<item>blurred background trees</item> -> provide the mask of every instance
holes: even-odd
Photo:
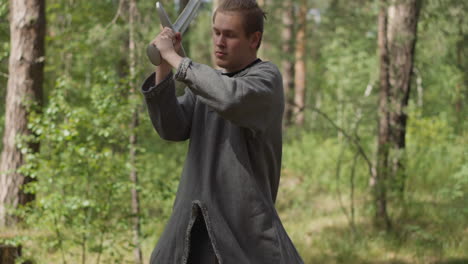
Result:
[[[445,263],[466,261],[468,210],[466,206],[468,185],[467,127],[468,105],[468,3],[455,0],[350,0],[266,0],[260,2],[267,12],[264,40],[259,53],[262,59],[273,61],[282,70],[285,95],[283,172],[277,208],[287,230],[307,263]],[[21,106],[28,110],[27,133],[19,131],[14,143],[2,143],[3,152],[19,151],[25,162],[13,174],[35,179],[18,190],[37,199],[26,205],[0,201],[20,221],[13,227],[0,229],[0,245],[22,245],[22,257],[38,263],[137,263],[147,261],[170,212],[187,145],[161,141],[149,123],[138,88],[141,83],[154,69],[145,57],[145,46],[160,31],[153,1],[136,0],[68,1],[48,0],[46,7],[45,55],[43,80],[37,77],[32,80],[43,84],[43,107],[35,107],[34,101],[21,99]],[[21,50],[10,30],[17,1],[1,1],[0,6],[0,115],[0,132],[6,136],[10,123],[19,124],[20,114],[8,122],[9,84],[16,74],[27,76],[7,62]],[[204,1],[198,16],[185,35],[184,47],[194,61],[212,65],[211,18],[215,1]],[[187,1],[163,0],[163,4],[173,21]],[[40,150],[32,147],[40,141]]]

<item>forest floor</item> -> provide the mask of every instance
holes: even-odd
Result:
[[[298,192],[297,188],[301,184],[285,177],[278,198],[277,207],[284,226],[306,264],[336,264],[340,263],[355,264],[408,264],[412,263],[447,264],[457,264],[468,263],[468,203],[468,195],[454,201],[443,203],[430,196],[413,197],[405,212],[399,212],[399,218],[393,220],[393,232],[384,232],[374,229],[371,224],[372,210],[364,205],[369,203],[365,195],[355,195],[355,216],[353,222],[350,210],[350,202],[345,199],[350,194],[342,193],[341,203],[337,193],[314,191]],[[133,254],[127,243],[110,245],[118,252],[128,252],[123,255],[110,255],[108,251],[98,259],[98,254],[86,252],[86,262],[82,261],[82,248],[67,249],[67,258],[64,262],[60,250],[44,252],[40,250],[45,247],[33,240],[29,241],[22,241],[24,256],[36,263],[133,263]],[[143,244],[144,264],[148,261],[158,235],[154,234],[146,238]],[[149,228],[157,233],[161,232],[165,221],[160,221]],[[37,235],[43,236],[49,231],[43,230]],[[131,234],[121,241],[128,240]]]
[[[292,187],[285,184],[285,188],[279,195],[279,213],[284,225],[306,264],[320,263],[333,264],[337,263],[358,264],[407,264],[411,263],[432,264],[457,264],[468,263],[468,193],[462,198],[449,203],[436,201],[435,197],[427,196],[423,198],[412,197],[410,202],[404,211],[400,211],[393,221],[391,232],[384,232],[376,230],[372,224],[372,210],[363,205],[370,203],[362,196],[356,195],[354,221],[351,221],[350,204],[346,197],[350,194],[341,193],[342,203],[337,194],[319,192],[306,202],[308,206],[302,202],[295,207],[293,200],[288,201],[283,198],[294,199],[298,196],[287,195],[292,192]]]

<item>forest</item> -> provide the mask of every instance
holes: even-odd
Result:
[[[259,5],[268,13],[259,58],[275,63],[282,73],[286,107],[283,118],[283,146],[281,178],[276,208],[284,226],[305,263],[450,264],[468,263],[468,63],[468,0],[258,0]],[[147,263],[171,212],[189,142],[177,143],[162,140],[152,127],[140,89],[142,83],[155,69],[146,56],[146,46],[161,31],[154,0],[0,0],[0,150],[0,263],[96,263]],[[203,0],[196,17],[182,37],[186,53],[193,61],[213,66],[212,15],[220,0]],[[188,0],[160,0],[174,22]]]

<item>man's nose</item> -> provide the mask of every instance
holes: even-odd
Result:
[[[215,36],[215,45],[217,46],[224,47],[225,45],[225,38],[221,35],[217,35],[219,36]]]

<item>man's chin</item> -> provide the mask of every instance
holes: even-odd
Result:
[[[218,58],[216,58],[215,62],[218,67],[225,69],[227,66],[228,68],[229,63],[225,60],[222,60]]]

